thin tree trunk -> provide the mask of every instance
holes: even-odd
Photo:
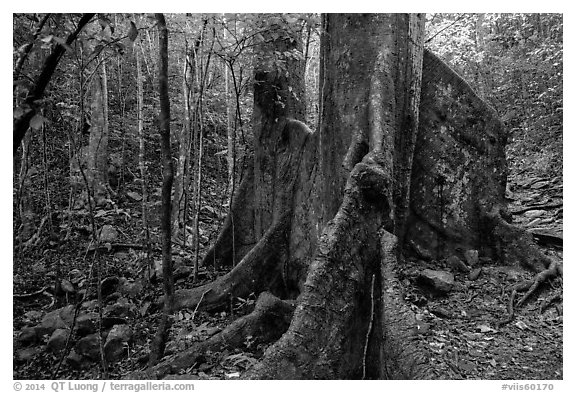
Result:
[[[228,198],[227,203],[230,208],[235,188],[235,175],[236,153],[236,148],[235,143],[236,135],[234,127],[232,125],[232,120],[230,100],[230,92],[229,71],[228,69],[229,63],[223,61],[223,66],[225,90],[226,116],[227,138],[227,150],[228,172]],[[226,38],[226,30],[224,30],[224,41]]]
[[[107,86],[106,63],[102,62],[93,81],[92,102],[91,108],[92,114],[91,120],[92,124],[89,141],[87,156],[87,164],[89,184],[95,199],[96,205],[104,205],[108,195],[108,178],[107,173],[109,128],[108,117],[108,101]]]
[[[193,70],[192,61],[189,51],[193,50],[186,45],[186,56],[184,62],[182,85],[182,91],[184,106],[184,122],[179,141],[179,155],[178,164],[176,170],[174,185],[174,199],[172,211],[172,224],[174,237],[178,238],[180,234],[184,234],[184,243],[186,240],[186,209],[185,209],[189,183],[191,160],[191,135],[192,131],[191,104],[192,85],[194,76]]]
[[[123,74],[122,76],[123,69],[122,64],[123,58],[118,55],[117,62],[117,96],[120,103],[120,121],[121,145],[120,160],[115,160],[111,163],[113,166],[113,171],[112,175],[118,180],[114,179],[115,187],[115,192],[120,193],[124,186],[125,176],[126,148],[126,135],[127,137],[125,122],[124,124],[126,113],[126,95],[122,93],[124,92],[123,83]],[[114,22],[116,26],[118,23],[118,14],[114,14]]]
[[[138,159],[141,182],[142,200],[142,224],[144,232],[144,241],[146,246],[147,268],[149,278],[151,274],[151,266],[152,262],[150,258],[151,255],[150,232],[148,216],[148,187],[147,183],[148,179],[145,157],[145,153],[144,116],[143,112],[144,100],[143,79],[141,61],[141,56],[139,50],[141,47],[141,40],[139,39],[134,50],[136,60],[137,86],[137,130],[139,142],[139,148]]]
[[[203,126],[202,117],[203,115],[202,104],[200,104],[199,111],[198,143],[197,177],[196,190],[195,212],[194,223],[195,243],[194,248],[195,246],[194,273],[194,281],[198,280],[199,255],[200,245],[199,218],[201,207],[202,183],[202,173],[203,151],[204,147],[203,140]]]
[[[36,216],[32,208],[32,197],[30,193],[31,180],[28,173],[31,165],[30,161],[31,157],[30,153],[32,137],[30,133],[27,133],[22,141],[22,150],[18,180],[19,180],[19,185],[17,197],[17,203],[19,214],[20,224],[18,232],[18,238],[21,244],[31,238],[35,231],[36,227],[35,220]]]
[[[168,89],[168,31],[163,13],[155,15],[158,23],[159,41],[159,61],[158,65],[159,73],[159,95],[160,99],[159,130],[161,137],[162,167],[163,176],[162,197],[162,221],[161,219],[163,265],[164,281],[164,288],[166,296],[166,311],[171,312],[173,301],[174,286],[172,272],[171,247],[171,192],[173,180],[173,166],[171,153],[170,134],[170,107]]]
[[[48,165],[47,142],[45,126],[43,124],[42,129],[42,152],[43,170],[44,174],[43,178],[44,186],[46,216],[48,217],[48,221],[50,233],[50,236],[52,236],[54,232],[54,228],[52,218],[52,205],[50,196],[49,185],[49,170]]]
[[[159,35],[159,59],[158,63],[159,75],[159,83],[158,87],[160,102],[159,125],[159,131],[161,138],[162,172],[163,173],[161,230],[162,236],[162,263],[164,294],[164,310],[160,326],[152,345],[149,364],[153,365],[163,356],[165,344],[170,326],[170,316],[172,312],[174,301],[174,283],[171,253],[171,193],[174,174],[171,154],[170,133],[170,108],[168,87],[168,31],[164,15],[159,13],[156,16]]]

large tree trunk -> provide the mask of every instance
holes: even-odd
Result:
[[[323,105],[318,140],[319,163],[317,209],[314,217],[323,230],[288,332],[266,351],[263,359],[248,375],[253,378],[388,378],[382,363],[391,349],[383,339],[383,322],[390,318],[381,301],[382,288],[388,288],[390,277],[382,277],[382,261],[394,260],[395,238],[389,232],[402,232],[408,186],[402,183],[409,176],[418,119],[418,100],[422,63],[423,15],[330,15],[324,19],[323,56]],[[409,361],[406,369],[396,371],[397,375],[418,376],[425,373]]]
[[[176,291],[176,307],[219,308],[232,297],[268,290],[283,298],[298,296],[290,326],[280,339],[267,349],[261,361],[246,373],[245,378],[385,378],[431,378],[426,349],[413,340],[415,318],[403,300],[395,269],[406,255],[436,260],[471,249],[480,250],[480,255],[513,263],[524,262],[537,269],[548,264],[525,235],[507,223],[504,199],[506,165],[504,153],[505,133],[494,111],[478,98],[466,83],[435,56],[423,50],[423,14],[330,15],[323,18],[321,65],[321,107],[319,132],[313,133],[297,119],[303,115],[298,61],[284,59],[282,70],[275,69],[274,55],[299,48],[298,42],[286,29],[259,52],[254,91],[255,161],[233,202],[231,216],[242,225],[230,226],[231,217],[208,256],[230,261],[234,249],[246,245],[239,264],[228,274],[207,285],[189,290]],[[178,367],[190,366],[195,358],[192,351],[178,358]],[[154,374],[157,378],[168,370],[169,359]]]

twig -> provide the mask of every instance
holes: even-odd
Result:
[[[201,297],[194,310],[191,317],[191,321],[193,322],[194,318],[201,303],[204,297],[211,289],[212,288],[208,288],[201,296]]]

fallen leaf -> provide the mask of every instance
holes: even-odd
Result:
[[[527,324],[522,321],[517,321],[515,324],[515,326],[522,330],[528,329],[529,328]]]
[[[475,370],[475,364],[472,363],[465,360],[460,360],[458,363],[458,367],[462,370],[468,373],[469,373]]]
[[[478,330],[480,330],[481,333],[490,333],[488,332],[496,333],[497,331],[493,329],[486,325],[479,325],[475,328]]]

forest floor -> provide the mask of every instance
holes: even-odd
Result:
[[[399,273],[405,296],[416,316],[418,328],[414,335],[429,348],[437,377],[443,379],[563,379],[563,321],[561,300],[540,312],[541,302],[555,293],[563,294],[561,280],[546,284],[530,298],[524,306],[516,310],[515,319],[502,326],[497,323],[506,317],[510,288],[520,280],[532,278],[533,273],[488,262],[483,264],[480,276],[472,282],[466,274],[456,274],[456,286],[447,296],[435,296],[419,286],[416,279],[419,272],[427,267],[420,261],[408,261]],[[142,283],[142,291],[129,299],[135,310],[129,325],[134,333],[125,359],[109,365],[109,378],[118,379],[131,372],[144,368],[151,341],[161,314],[152,308],[161,293],[161,281],[146,280],[147,272],[144,255],[140,249],[113,248],[98,254],[102,264],[102,277],[115,276]],[[562,177],[540,177],[528,171],[510,175],[507,195],[515,224],[537,233],[543,251],[552,258],[562,259]],[[73,367],[64,361],[58,375],[54,375],[54,365],[67,355],[46,351],[46,336],[34,347],[27,347],[17,340],[22,328],[38,322],[49,311],[75,302],[75,293],[64,296],[37,296],[15,299],[13,320],[14,344],[13,379],[97,379],[103,377],[98,362],[86,363]],[[87,220],[84,216],[74,228],[60,227],[78,234],[64,244],[51,240],[42,247],[22,254],[14,270],[14,294],[34,292],[46,285],[46,278],[55,279],[55,271],[66,272],[78,271],[87,277],[94,254],[87,249]],[[165,353],[170,356],[220,331],[234,319],[251,311],[255,305],[256,295],[245,299],[232,299],[228,308],[215,313],[182,309],[176,316]],[[187,379],[235,379],[261,357],[267,345],[258,344],[255,337],[247,337],[242,349],[208,353],[185,372]],[[133,186],[135,199],[127,198],[114,209],[97,211],[98,223],[113,225],[119,233],[118,244],[140,243],[142,237],[137,194],[138,186]],[[220,196],[224,193],[222,183],[211,178],[205,190],[204,206],[201,212],[201,255],[215,238],[225,214]],[[194,256],[193,248],[174,245],[174,258],[183,273],[176,284],[177,288],[200,285],[224,273],[207,266],[201,268],[198,282],[194,283],[189,276]],[[153,261],[160,261],[160,254],[156,250]]]

